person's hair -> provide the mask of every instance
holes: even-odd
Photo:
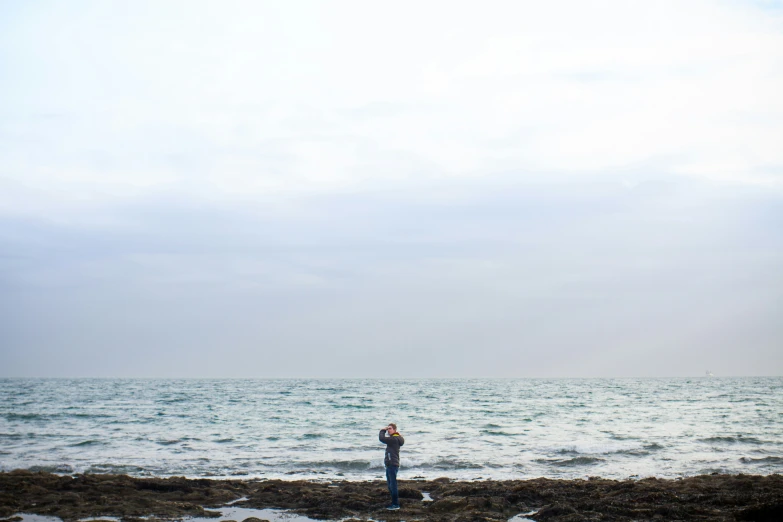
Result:
[[[397,425],[394,423],[389,423],[388,425],[392,427],[396,432],[397,430]]]

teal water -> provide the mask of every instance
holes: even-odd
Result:
[[[783,378],[695,378],[691,379],[355,380],[286,380],[0,379],[0,470],[23,468],[60,472],[127,473],[133,475],[223,477],[342,478],[356,481],[382,476],[383,448],[377,439],[378,429],[395,421],[405,437],[401,478],[449,476],[462,479],[601,476],[616,478],[656,476],[671,477],[716,472],[766,474],[783,472]]]

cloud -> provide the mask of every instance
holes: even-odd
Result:
[[[590,183],[582,186],[510,185],[500,178],[495,186],[466,181],[432,186],[433,193],[444,187],[453,192],[449,201],[422,198],[422,189],[412,193],[367,192],[311,196],[298,212],[278,213],[268,209],[163,198],[110,207],[78,222],[56,225],[42,220],[2,221],[0,229],[5,254],[0,262],[4,314],[5,367],[19,374],[182,375],[281,376],[287,375],[378,376],[387,374],[452,376],[485,375],[690,375],[708,362],[721,373],[764,374],[783,364],[776,352],[781,333],[773,311],[783,286],[780,274],[782,201],[757,189],[742,192],[674,181],[645,182],[630,188],[611,183]],[[400,357],[380,370],[372,363],[390,349]],[[42,370],[30,361],[52,359],[65,365]],[[128,358],[128,351],[139,354],[137,362]],[[188,370],[176,362],[188,358]],[[88,362],[101,353],[101,363]]]
[[[170,375],[188,357],[187,376],[209,371],[222,375],[369,375],[387,349],[407,355],[393,370],[404,375],[519,375],[588,375],[677,374],[701,373],[714,348],[721,355],[712,370],[750,374],[780,369],[780,327],[772,313],[780,296],[783,101],[783,18],[771,2],[571,2],[495,2],[479,7],[469,2],[400,3],[390,8],[365,2],[274,4],[251,2],[154,2],[3,5],[0,9],[0,129],[0,339],[2,366],[20,374],[126,373]],[[154,356],[166,359],[160,368],[149,369]],[[415,356],[427,363],[420,367],[404,362]]]
[[[15,79],[2,87],[3,178],[62,193],[84,189],[113,192],[112,185],[146,188],[170,183],[184,189],[248,194],[290,190],[339,190],[368,183],[404,183],[412,177],[483,177],[495,171],[592,173],[664,160],[669,173],[781,187],[777,171],[783,163],[778,143],[783,131],[783,75],[779,68],[783,38],[781,17],[738,3],[695,2],[684,8],[677,2],[583,4],[576,2],[539,4],[499,3],[477,9],[468,3],[417,5],[416,14],[353,3],[294,9],[251,3],[228,4],[217,13],[208,4],[195,4],[184,11],[143,1],[120,13],[110,5],[86,4],[84,10],[31,6],[14,14],[4,38],[3,77]],[[59,114],[55,121],[35,114]],[[400,158],[416,159],[412,166]]]

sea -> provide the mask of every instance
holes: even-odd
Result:
[[[366,480],[383,478],[383,447],[378,438],[380,429],[393,421],[404,436],[400,479],[449,477],[462,480],[602,477],[619,479],[652,477],[669,478],[715,473],[771,474],[783,472],[783,377],[737,378],[701,377],[656,379],[188,379],[0,379],[0,470],[26,469],[62,473],[121,473],[136,476],[180,476],[205,478],[271,478],[325,480]]]

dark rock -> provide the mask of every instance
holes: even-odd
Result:
[[[556,504],[544,506],[536,514],[536,519],[547,520],[557,517],[558,518],[568,515],[575,514],[577,510],[568,504]]]
[[[464,497],[451,496],[435,501],[429,506],[429,510],[437,512],[454,512],[463,509],[468,505],[468,500]]]
[[[736,516],[737,520],[760,522],[778,522],[783,521],[783,502],[761,505],[757,505],[739,512]]]
[[[420,500],[424,498],[420,490],[406,487],[401,487],[403,488],[398,488],[398,493],[400,498]]]
[[[65,522],[72,522],[89,517],[119,517],[125,522],[151,522],[192,517],[217,517],[219,513],[204,506],[220,506],[241,497],[249,498],[241,504],[249,508],[279,508],[318,519],[346,519],[365,520],[369,517],[390,522],[404,519],[434,522],[504,521],[517,514],[539,509],[531,518],[545,522],[658,520],[729,521],[740,520],[783,521],[783,478],[779,475],[762,476],[712,475],[669,480],[653,479],[616,481],[593,477],[589,480],[556,480],[540,478],[531,480],[454,482],[444,477],[436,481],[400,480],[400,493],[403,500],[401,512],[387,513],[382,509],[390,501],[385,481],[361,482],[336,481],[329,483],[298,480],[189,480],[181,477],[165,478],[134,478],[122,475],[55,475],[43,472],[15,471],[0,474],[0,518],[8,519],[19,512],[60,517]],[[423,490],[431,493],[434,502],[421,502]]]

